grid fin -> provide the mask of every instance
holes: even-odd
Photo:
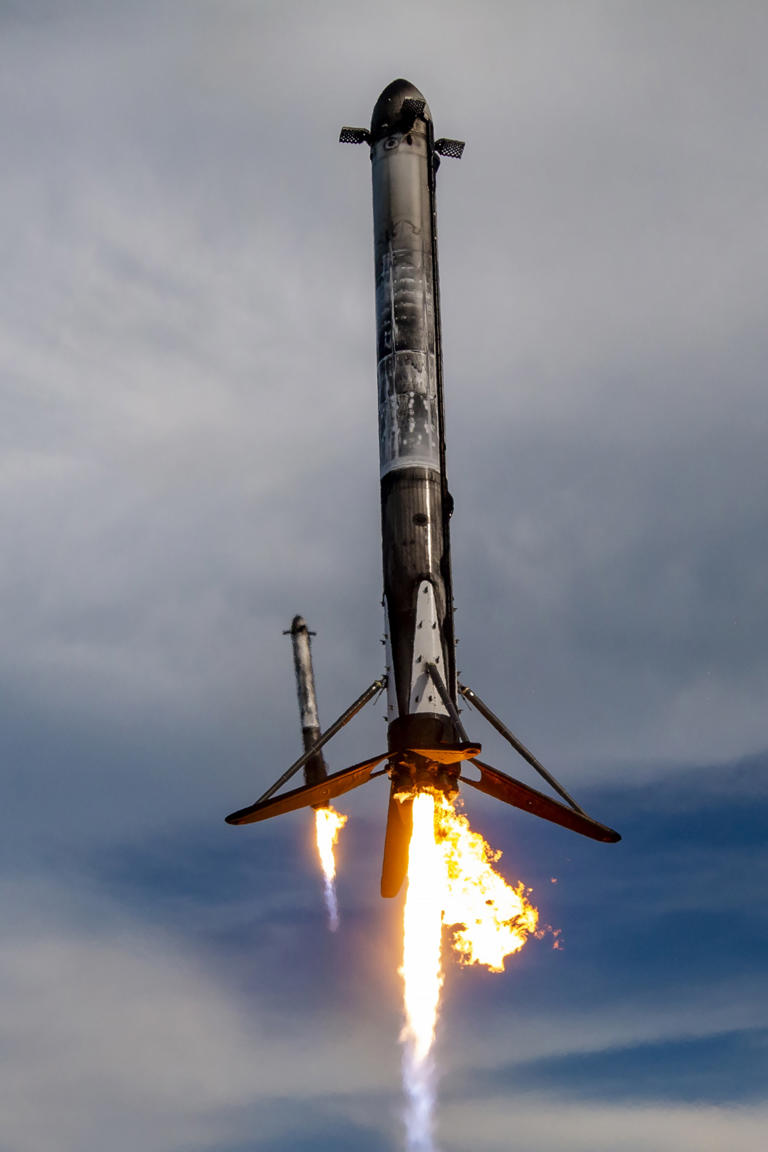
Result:
[[[426,106],[426,102],[423,99],[405,98],[402,104],[402,113],[404,117],[409,117],[414,121],[419,117],[423,115]]]
[[[339,140],[342,143],[350,143],[359,144],[369,141],[369,134],[367,129],[344,126],[341,130]]]
[[[465,146],[465,142],[446,138],[441,138],[436,141],[434,146],[436,151],[441,155],[447,157],[461,159]]]

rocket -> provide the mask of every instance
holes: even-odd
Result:
[[[496,798],[596,840],[616,843],[620,834],[590,818],[472,689],[457,682],[450,552],[450,520],[454,505],[447,483],[435,189],[440,157],[461,158],[464,142],[435,137],[431,112],[422,93],[402,78],[385,87],[374,107],[369,129],[342,127],[340,141],[369,146],[372,173],[381,522],[387,670],[302,755],[257,802],[226,817],[233,825],[254,822],[304,806],[321,804],[381,774],[390,776],[390,792],[381,883],[382,896],[396,896],[406,873],[413,796],[421,789],[437,789],[454,799],[461,781]],[[347,769],[286,792],[278,791],[301,768],[316,763],[323,746],[369,701],[387,688],[387,751]],[[478,760],[482,746],[468,739],[458,708],[460,697],[475,707],[562,798],[554,799]],[[469,761],[479,773],[479,779],[466,774]]]
[[[292,642],[300,717],[304,750],[312,754],[304,765],[304,778],[307,785],[314,785],[327,778],[327,768],[322,751],[312,751],[321,735],[311,652],[311,632],[302,616],[296,615],[292,622],[291,628],[283,634],[291,636]]]

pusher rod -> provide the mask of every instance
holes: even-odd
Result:
[[[298,760],[293,763],[283,774],[256,802],[258,804],[270,798],[294,775],[374,697],[386,687],[386,675],[374,681],[357,699]]]
[[[455,725],[457,733],[466,744],[470,742],[462,723],[456,706],[447,689],[437,666],[431,662],[426,662],[426,669],[432,680],[441,698],[444,705]]]
[[[574,800],[560,783],[514,735],[473,690],[464,685],[458,684],[459,691],[513,747],[550,785],[571,807],[575,811],[586,817],[585,812]]]

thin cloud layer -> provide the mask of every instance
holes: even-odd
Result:
[[[765,1109],[746,1109],[733,1112],[727,1109],[671,1107],[618,1108],[573,1106],[560,1109],[552,1116],[547,1097],[516,1103],[511,1110],[509,1095],[493,1096],[469,1104],[462,1102],[450,1105],[445,1111],[441,1127],[441,1137],[447,1149],[461,1149],[470,1141],[473,1147],[489,1152],[512,1146],[534,1146],[542,1152],[556,1152],[564,1147],[575,1152],[612,1152],[618,1145],[629,1152],[717,1152],[733,1143],[752,1149],[760,1148],[761,1132],[766,1119]]]
[[[12,706],[10,749],[19,712],[34,718],[36,787],[49,786],[59,770],[47,745],[73,747],[66,774],[74,798],[90,745],[135,747],[133,781],[155,789],[144,733],[163,751],[163,779],[205,801],[209,763],[168,751],[175,738],[224,750],[220,760],[235,792],[255,753],[280,764],[290,756],[293,700],[280,633],[297,609],[319,630],[317,669],[333,716],[380,670],[379,567],[368,174],[364,154],[335,145],[337,122],[365,120],[376,91],[398,70],[424,86],[440,125],[470,141],[464,161],[441,169],[440,194],[449,443],[461,662],[467,680],[507,711],[543,758],[572,772],[609,772],[617,755],[668,764],[743,754],[764,746],[763,558],[765,485],[761,228],[762,66],[751,50],[762,18],[742,8],[726,20],[684,4],[658,21],[650,8],[477,8],[470,22],[460,7],[408,11],[409,48],[392,28],[369,36],[374,7],[298,7],[291,22],[274,6],[135,6],[130,13],[85,5],[5,15],[3,103],[9,162],[2,207],[12,221],[4,272],[11,290],[2,325],[7,452],[1,501],[9,531],[3,593],[8,628],[1,675]],[[446,81],[442,60],[461,61],[461,84]],[[124,812],[132,785],[114,757]]]
[[[106,1131],[116,1152],[144,1143],[165,1152],[185,1148],[218,1148],[248,1139],[256,1125],[259,1141],[291,1128],[289,1114],[296,1103],[299,1130],[309,1122],[310,1109],[331,1119],[348,1095],[359,1099],[380,1092],[382,1062],[369,1022],[362,1017],[326,1018],[319,998],[299,1031],[274,1013],[267,981],[252,989],[249,997],[227,985],[203,956],[190,956],[181,939],[131,915],[82,881],[54,886],[48,879],[40,885],[29,881],[5,887],[3,918],[17,929],[0,951],[0,994],[5,1005],[0,1041],[8,1066],[2,1089],[3,1138],[11,1148],[32,1152],[51,1147],[82,1152],[102,1147]],[[301,1044],[301,1033],[308,1028],[315,1037],[310,1045]]]
[[[5,1005],[0,1042],[10,1064],[3,1090],[4,1131],[23,1152],[40,1152],[51,1144],[84,1152],[103,1146],[103,1131],[116,1129],[116,1141],[141,1138],[162,1150],[297,1146],[319,1152],[352,1141],[367,1152],[400,1145],[397,1037],[401,1023],[397,970],[400,907],[376,897],[377,863],[370,851],[383,829],[353,811],[342,845],[339,880],[342,921],[338,935],[326,933],[319,877],[307,851],[311,821],[295,817],[273,829],[192,833],[91,852],[72,867],[6,882],[2,922],[13,927],[0,948],[0,997]],[[686,837],[675,841],[669,830],[681,817],[679,795],[661,796],[656,786],[623,790],[624,813],[610,792],[591,798],[616,816],[627,837],[606,865],[605,845],[583,844],[554,827],[548,839],[514,814],[490,828],[482,811],[472,821],[503,849],[502,872],[531,884],[544,919],[560,928],[558,951],[549,936],[532,942],[501,977],[449,963],[437,1047],[442,1148],[462,1148],[474,1128],[478,1147],[501,1150],[511,1123],[517,1140],[548,1149],[557,1145],[609,1147],[609,1117],[636,1150],[692,1147],[704,1132],[714,1150],[727,1137],[752,1150],[763,1114],[765,1037],[762,886],[748,848],[764,821],[764,802],[731,797],[706,799],[716,773],[701,773],[703,797],[688,803]]]
[[[759,1147],[765,1109],[710,1066],[754,1067],[764,1049],[761,838],[766,738],[766,405],[765,13],[753,5],[499,3],[377,6],[371,3],[4,4],[0,22],[4,306],[0,315],[2,694],[4,936],[0,951],[3,1138],[17,1152],[134,1147],[230,1152],[399,1147],[397,908],[375,902],[384,785],[354,795],[340,853],[341,938],[329,944],[298,819],[260,833],[223,827],[223,813],[253,800],[300,750],[290,646],[281,632],[300,611],[318,633],[314,651],[322,722],[327,725],[383,668],[369,175],[366,152],[336,145],[339,125],[365,123],[377,93],[398,74],[424,89],[440,132],[469,141],[463,161],[440,167],[439,198],[449,477],[456,504],[452,538],[461,673],[587,805],[626,836],[612,857],[472,797],[471,814],[563,930],[562,954],[542,942],[502,981],[454,971],[447,982],[440,1119],[444,1148],[509,1149],[511,1111],[521,1147],[614,1150],[618,1131],[628,1152]],[[334,768],[381,750],[385,725],[374,707],[331,747]],[[469,709],[463,717],[499,768],[525,774]],[[675,1059],[691,1071],[664,1095],[652,1071]]]

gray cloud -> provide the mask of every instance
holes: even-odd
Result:
[[[464,1101],[455,1102],[444,1110],[441,1126],[441,1138],[449,1149],[465,1147],[468,1141],[474,1147],[492,1152],[510,1147],[510,1139],[523,1146],[533,1145],[544,1152],[552,1152],[565,1146],[577,1152],[608,1151],[616,1147],[617,1138],[628,1152],[700,1152],[716,1152],[735,1141],[748,1148],[759,1148],[765,1114],[762,1108],[737,1110],[691,1106],[674,1107],[644,1106],[634,1108],[586,1105],[560,1106],[553,1115],[547,1097],[516,1103],[511,1119],[509,1095],[498,1096],[491,1095],[470,1104]]]
[[[385,26],[374,4],[3,5],[0,41],[4,305],[0,325],[3,560],[0,564],[4,860],[13,875],[42,859],[61,868],[117,840],[147,847],[250,801],[295,756],[299,744],[287,626],[297,610],[319,631],[314,654],[324,724],[382,670],[369,171],[365,155],[334,143],[340,123],[365,123],[376,94],[395,74],[411,77],[428,95],[440,132],[469,140],[463,161],[440,169],[440,228],[457,621],[463,674],[568,783],[680,773],[680,766],[729,761],[765,747],[766,404],[764,383],[766,14],[757,5],[599,3],[390,5]],[[314,914],[274,836],[253,857],[277,850],[284,881],[249,878],[264,904],[188,908],[202,935],[192,941],[159,928],[149,882],[130,916],[98,893],[76,898],[48,876],[8,897],[13,928],[3,946],[3,1001],[32,1004],[3,1015],[14,1068],[5,1090],[14,1151],[38,1152],[57,1130],[63,1148],[103,1147],[104,1120],[145,1117],[152,1148],[247,1146],[257,1107],[263,1148],[334,1130],[373,1150],[396,1138],[396,1078],[396,913],[373,930],[368,900],[351,885],[350,949],[364,958],[348,1010],[337,989],[334,1022],[311,1013],[283,1038],[270,1018],[266,1050],[240,1017],[260,1018],[244,974],[277,970],[302,943],[282,919]],[[684,1004],[568,1017],[515,1021],[532,1060],[747,1027],[760,993],[729,955],[720,1004],[700,1012],[701,983]],[[542,1135],[539,1102],[515,1100],[521,1143],[612,1149],[616,1130],[632,1131],[633,1149],[757,1146],[759,1111],[558,1107]],[[508,1106],[493,1097],[440,1103],[447,1147],[509,1148]],[[659,917],[702,916],[702,891],[666,883],[677,858],[643,842],[664,864],[648,891]],[[449,1074],[517,1058],[495,1011]],[[385,727],[374,708],[331,751],[335,768],[381,747]],[[332,1029],[305,1069],[311,1095],[286,1102],[276,1081],[294,1067],[306,1036]],[[201,922],[216,936],[238,991],[222,987]],[[255,963],[239,935],[251,915],[268,938]],[[349,801],[368,834],[380,794]],[[80,899],[90,910],[47,923],[52,904]],[[472,727],[502,769],[511,762],[474,716]],[[719,864],[700,846],[688,861],[712,879]],[[371,1006],[369,975],[387,983],[387,1004]],[[536,868],[563,857],[543,835]],[[127,1043],[121,1054],[104,1025],[113,1013]],[[359,881],[374,890],[377,863],[371,856]],[[28,1084],[44,1088],[53,1103],[44,1114]],[[359,1094],[335,1091],[330,1070]],[[746,872],[748,849],[728,863]]]
[[[764,504],[761,192],[763,72],[751,49],[762,17],[746,6],[722,20],[714,9],[678,5],[674,15],[651,8],[506,8],[490,4],[468,21],[461,6],[410,13],[406,57],[395,30],[370,40],[367,9],[301,7],[300,32],[273,6],[137,7],[130,15],[82,6],[35,21],[11,18],[3,74],[10,179],[3,194],[5,217],[20,222],[9,238],[5,273],[12,290],[2,336],[8,413],[4,507],[11,527],[3,588],[10,628],[4,677],[16,691],[106,720],[117,711],[139,723],[155,702],[186,726],[205,703],[251,742],[268,715],[290,725],[291,705],[273,683],[278,631],[297,607],[322,626],[321,676],[334,685],[349,670],[348,695],[377,671],[378,540],[372,364],[367,165],[334,145],[336,121],[366,118],[374,75],[409,70],[429,94],[440,124],[471,141],[465,161],[440,174],[451,481],[458,501],[454,533],[463,664],[502,710],[506,700],[543,755],[578,766],[626,752],[667,761],[746,752],[762,745],[766,667],[761,645]],[[420,58],[419,39],[463,62],[460,86]]]
[[[70,879],[54,886],[47,877],[42,884],[29,879],[4,887],[3,922],[14,924],[14,936],[0,947],[0,994],[6,1007],[0,1032],[0,1046],[8,1061],[2,1089],[3,1139],[9,1148],[32,1152],[51,1146],[81,1152],[102,1147],[105,1130],[117,1152],[135,1146],[137,1139],[159,1149],[212,1148],[246,1140],[256,1127],[259,1144],[288,1131],[311,1130],[314,1124],[357,1123],[364,1132],[372,1127],[361,1112],[362,1101],[380,1095],[385,1076],[396,1085],[395,1046],[370,1031],[376,1013],[329,1012],[318,999],[304,1016],[292,1018],[276,1010],[268,985],[252,986],[248,996],[226,984],[202,955],[191,956],[178,937],[125,912],[96,889]],[[387,1106],[376,1108],[386,1126]]]
[[[371,1150],[399,1145],[397,1039],[400,1013],[394,923],[346,914],[339,938],[324,934],[319,890],[313,931],[297,884],[276,868],[258,884],[227,891],[225,870],[209,858],[204,863],[222,885],[214,922],[209,920],[188,879],[174,909],[156,883],[146,912],[115,899],[104,885],[74,874],[27,876],[5,884],[2,903],[3,923],[14,928],[0,946],[0,995],[4,1004],[0,1048],[8,1058],[2,1093],[5,1141],[15,1149],[34,1152],[51,1146],[85,1152],[101,1147],[107,1129],[117,1152],[139,1138],[159,1149],[269,1147],[329,1148],[342,1139]],[[746,981],[714,983],[705,1001],[692,984],[677,988],[677,1003],[663,990],[656,1005],[627,997],[622,1005],[608,998],[569,1009],[540,1002],[524,970],[501,978],[450,970],[439,1039],[441,1147],[462,1148],[473,1126],[480,1148],[504,1148],[501,1131],[514,1120],[515,1139],[549,1149],[570,1129],[577,1148],[588,1140],[608,1149],[608,1117],[634,1140],[633,1149],[692,1147],[705,1130],[712,1134],[699,1147],[720,1147],[727,1134],[751,1149],[761,1110],[742,1106],[738,1113],[708,1106],[607,1104],[597,1082],[591,1105],[566,1103],[558,1081],[539,1099],[530,1081],[549,1065],[624,1055],[643,1046],[715,1041],[739,1028],[756,1028],[759,994]],[[239,926],[225,947],[218,930],[226,923]],[[493,984],[493,996],[470,994],[469,985]],[[505,998],[514,1004],[513,1014],[498,1011]],[[533,1136],[536,1115],[547,1123]],[[631,1080],[621,1082],[632,1101]],[[281,911],[269,906],[279,893]]]

